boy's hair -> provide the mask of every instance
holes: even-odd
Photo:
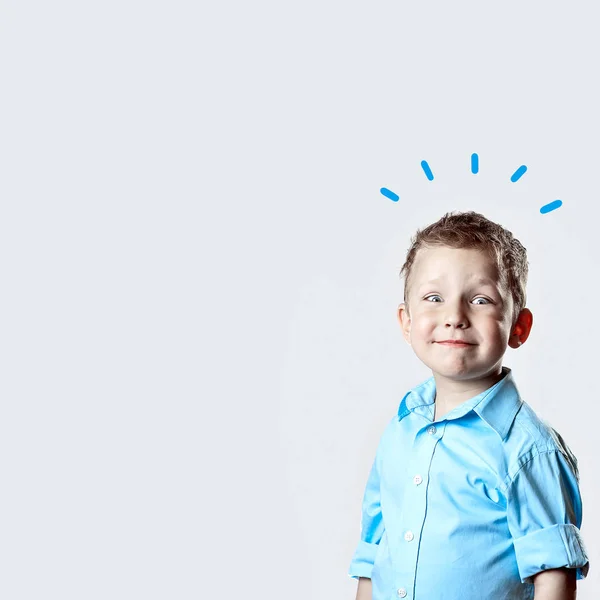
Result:
[[[465,212],[447,213],[436,222],[418,231],[411,239],[411,245],[407,253],[406,260],[400,271],[400,277],[405,276],[404,301],[408,307],[408,292],[413,265],[419,249],[442,246],[459,249],[478,249],[486,252],[496,262],[501,283],[512,295],[514,303],[514,312],[511,328],[515,325],[517,317],[526,304],[526,289],[528,273],[527,249],[506,229],[500,225],[489,220],[482,215],[473,211]]]

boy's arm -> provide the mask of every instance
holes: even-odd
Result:
[[[540,572],[533,577],[535,593],[534,600],[575,600],[576,596],[576,573],[574,569],[560,568],[562,569],[552,569]]]
[[[356,600],[372,600],[372,586],[371,579],[361,577],[359,579],[357,591]]]
[[[585,578],[589,569],[589,560],[580,532],[582,517],[582,505],[576,472],[564,452],[553,449],[537,454],[526,461],[516,470],[507,489],[507,517],[521,579],[523,583],[535,583],[535,600],[558,599],[570,600],[575,597],[570,589],[575,587],[572,578],[581,579]]]
[[[351,562],[349,572],[350,577],[357,579],[368,579],[368,583],[363,583],[360,590],[367,586],[370,593],[371,585],[370,579],[378,550],[385,531],[381,506],[380,473],[386,444],[385,442],[386,434],[397,420],[395,416],[390,422],[380,440],[367,482],[362,502],[361,533],[359,542]],[[365,598],[370,600],[370,595]]]

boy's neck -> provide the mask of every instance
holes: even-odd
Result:
[[[478,395],[491,387],[503,378],[504,374],[501,365],[497,370],[479,379],[460,381],[448,379],[435,374],[436,392],[434,407],[434,420],[439,420],[452,410],[464,402]]]

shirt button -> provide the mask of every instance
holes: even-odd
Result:
[[[406,532],[404,536],[404,539],[408,542],[412,541],[414,538],[414,534],[410,530]]]
[[[428,434],[432,435],[436,433],[436,427],[434,426],[430,426],[427,430]]]
[[[415,485],[419,485],[421,484],[423,480],[421,476],[419,475],[415,475],[413,479],[413,481]]]
[[[398,592],[398,596],[402,598],[406,597],[407,593],[406,589],[403,588],[399,588],[397,594]]]

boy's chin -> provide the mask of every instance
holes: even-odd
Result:
[[[467,381],[472,379],[476,379],[481,377],[480,373],[469,371],[462,371],[438,370],[432,369],[432,373],[434,376],[443,378],[447,380],[458,381]]]
[[[495,371],[495,366],[493,365],[473,367],[470,368],[465,366],[449,367],[446,365],[433,365],[429,367],[431,370],[433,375],[449,380],[458,381],[465,381],[481,379],[488,377]]]

